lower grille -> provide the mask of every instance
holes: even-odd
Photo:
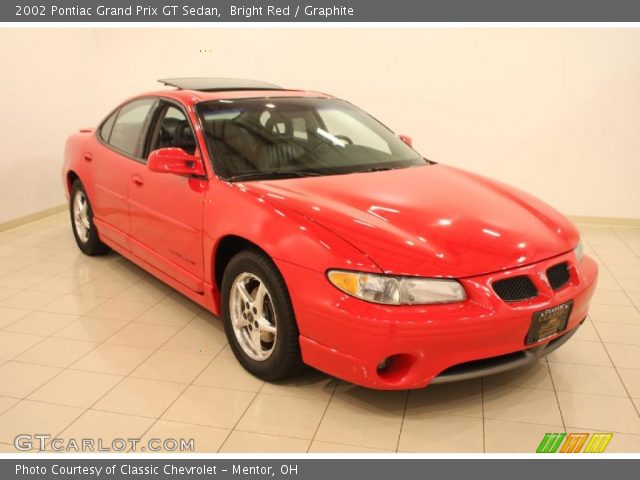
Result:
[[[500,298],[507,302],[520,301],[536,297],[538,295],[538,291],[532,281],[526,276],[517,276],[497,281],[492,284],[492,288]]]
[[[445,370],[432,380],[431,384],[444,383],[470,379],[494,374],[521,367],[537,360],[552,352],[564,344],[577,331],[577,327],[551,340],[545,345],[531,348],[517,352],[484,359],[471,361],[453,366]],[[580,324],[584,323],[584,318]]]
[[[569,272],[569,267],[567,262],[564,262],[553,266],[547,269],[546,273],[549,283],[553,290],[557,290],[569,282],[570,277]]]

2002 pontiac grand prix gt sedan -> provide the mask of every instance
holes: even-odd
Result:
[[[177,88],[139,95],[117,106],[96,129],[84,129],[70,137],[66,145],[63,173],[75,239],[82,252],[95,256],[112,248],[223,319],[228,341],[239,362],[255,376],[272,381],[295,375],[305,364],[354,383],[377,389],[403,389],[491,374],[524,365],[551,352],[570,338],[585,319],[597,276],[597,264],[583,253],[578,231],[563,215],[532,196],[488,178],[426,160],[411,147],[409,137],[397,136],[372,117],[347,102],[321,93],[285,89],[262,82],[222,79],[170,79],[162,82]]]

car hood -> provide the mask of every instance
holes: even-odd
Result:
[[[561,214],[536,198],[499,182],[455,168],[437,164],[387,171],[331,176],[249,182],[242,184],[243,188],[284,209],[291,209],[330,230],[365,254],[385,272],[389,274],[460,278],[502,270],[532,263],[567,252],[577,245],[578,234],[574,226]]]

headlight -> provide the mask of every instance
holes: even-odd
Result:
[[[365,273],[336,270],[330,270],[327,275],[330,282],[339,289],[353,296],[370,302],[393,305],[433,304],[442,303],[459,302],[467,299],[464,289],[456,280],[417,278],[419,277],[398,277]]]
[[[583,246],[582,240],[580,239],[577,245],[573,250],[576,258],[576,262],[579,264],[582,260],[584,255]]]

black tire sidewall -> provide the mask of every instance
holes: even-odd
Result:
[[[269,258],[259,252],[251,250],[245,250],[232,258],[224,272],[221,291],[222,314],[224,320],[226,336],[234,354],[243,367],[256,376],[265,380],[275,380],[289,377],[296,373],[301,364],[299,342],[299,334],[292,306],[285,283],[277,268]],[[263,361],[255,361],[247,355],[239,344],[231,322],[229,300],[232,285],[237,276],[246,272],[256,275],[265,285],[272,300],[276,315],[277,338],[274,350],[269,358]]]
[[[82,252],[88,255],[97,255],[105,253],[110,249],[106,245],[101,242],[97,230],[93,221],[93,213],[91,203],[87,194],[87,193],[79,179],[77,179],[73,182],[70,194],[69,211],[73,234],[78,247],[79,247]],[[89,237],[87,241],[83,242],[80,238],[76,229],[74,217],[74,204],[76,195],[78,191],[82,192],[87,203],[88,217],[90,226]]]

